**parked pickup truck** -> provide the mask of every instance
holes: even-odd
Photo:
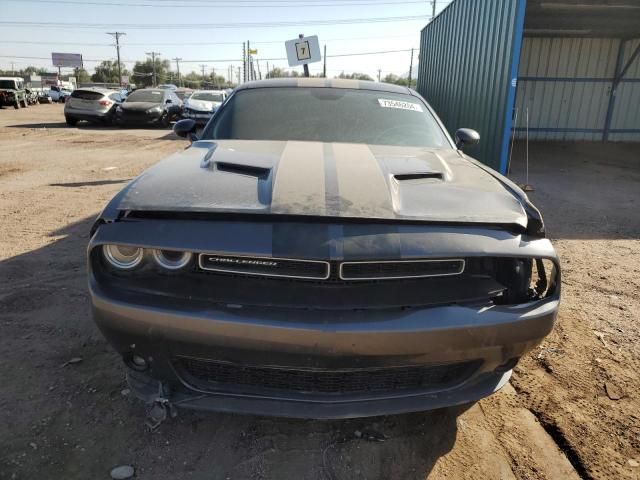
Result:
[[[71,95],[72,91],[56,86],[51,86],[49,91],[47,92],[54,102],[60,102],[64,103],[67,97]]]

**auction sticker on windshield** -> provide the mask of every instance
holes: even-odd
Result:
[[[381,107],[388,108],[392,108],[408,110],[420,112],[423,112],[422,106],[418,104],[404,101],[385,99],[377,99]]]

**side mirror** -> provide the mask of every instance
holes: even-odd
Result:
[[[172,102],[172,100],[170,99],[166,99],[165,103],[167,104],[171,104]]]
[[[480,136],[478,132],[472,129],[462,128],[457,130],[455,134],[455,138],[456,148],[461,149],[466,146],[469,146],[478,144],[480,140]]]
[[[198,138],[195,135],[196,130],[197,126],[195,121],[191,119],[183,119],[175,123],[173,129],[176,135],[183,138],[189,138],[192,142]]]

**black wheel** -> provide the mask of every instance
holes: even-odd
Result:
[[[20,103],[23,108],[27,108],[28,107],[28,103],[27,103],[26,99],[23,99]]]
[[[78,122],[78,119],[72,117],[66,116],[65,117],[65,118],[67,125],[71,126],[75,126]]]
[[[160,125],[164,128],[168,128],[170,125],[170,117],[168,113],[166,113],[161,117],[160,121]]]

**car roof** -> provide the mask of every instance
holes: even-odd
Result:
[[[287,78],[282,78],[252,81],[244,83],[235,88],[239,90],[261,88],[296,87],[336,88],[373,90],[392,93],[407,94],[411,94],[410,88],[393,84],[361,80],[339,79],[295,77],[289,77]]]
[[[76,91],[93,91],[106,94],[119,93],[119,92],[120,91],[111,89],[96,87],[80,87],[73,90]]]
[[[216,89],[200,89],[198,90],[194,90],[193,93],[199,93],[203,92],[210,93],[225,93],[224,90]]]

